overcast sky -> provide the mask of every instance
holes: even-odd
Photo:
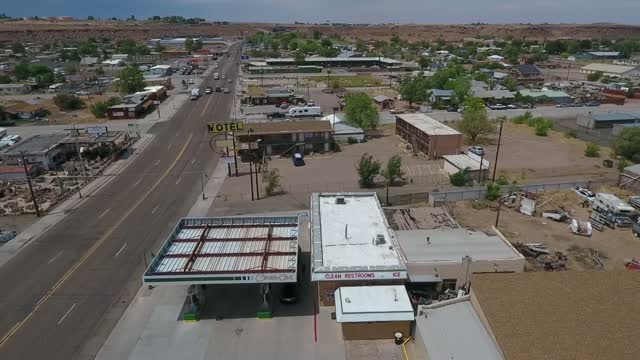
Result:
[[[640,24],[640,0],[477,0],[269,0],[21,0],[2,0],[0,11],[12,16],[59,16],[66,15],[81,18],[88,16],[125,18],[131,15],[144,19],[154,15],[180,15],[186,17],[201,17],[211,20],[274,22],[322,22],[326,21],[356,23],[419,23],[423,24],[483,22],[490,23],[543,23],[581,23],[608,22],[630,24]]]

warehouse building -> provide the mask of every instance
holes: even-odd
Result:
[[[446,227],[437,229],[395,231],[406,264],[409,278],[412,283],[438,283],[444,289],[456,289],[468,286],[471,274],[478,273],[519,272],[524,271],[525,259],[498,230],[494,230],[495,235],[488,235],[484,233],[461,228],[450,228]]]
[[[411,114],[402,114],[396,116],[396,134],[399,135],[412,146],[415,153],[421,152],[431,159],[441,158],[444,155],[450,155],[459,154],[463,145],[463,135],[459,132],[447,126],[424,114],[417,113]]]
[[[590,74],[598,72],[602,73],[604,76],[624,78],[640,78],[640,70],[634,66],[624,65],[609,64],[603,63],[592,63],[581,68],[581,72],[585,74]]]
[[[65,151],[62,145],[63,141],[68,135],[65,133],[55,133],[53,134],[40,134],[27,138],[8,148],[0,152],[0,159],[7,165],[18,165],[22,164],[21,160],[23,155],[28,164],[37,165],[46,170],[52,170],[58,165],[64,162],[65,158]]]
[[[311,280],[317,283],[319,304],[323,306],[335,306],[334,296],[338,288],[344,287],[380,285],[401,285],[407,277],[406,268],[398,251],[398,244],[394,233],[390,228],[375,192],[360,192],[356,193],[314,193],[311,198]]]
[[[587,129],[595,129],[612,128],[617,125],[632,125],[640,123],[640,113],[623,113],[613,112],[611,113],[589,114],[579,114],[576,119],[576,124]]]
[[[397,67],[403,64],[401,61],[383,57],[336,57],[330,58],[329,57],[313,57],[306,57],[304,60],[304,65],[309,65],[327,67],[370,67],[375,66],[388,68],[389,67]],[[301,65],[293,58],[268,58],[264,60],[267,66],[288,66]]]
[[[553,103],[558,104],[571,102],[573,100],[571,96],[565,92],[557,90],[552,90],[544,88],[542,89],[525,89],[519,90],[520,95],[526,97],[532,97],[538,103]]]

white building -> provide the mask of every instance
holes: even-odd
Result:
[[[609,64],[603,63],[592,63],[581,68],[581,72],[586,74],[590,74],[598,72],[601,72],[603,75],[611,77],[630,78],[640,78],[640,70],[634,66],[622,65]]]
[[[487,57],[488,60],[492,62],[502,62],[504,59],[504,57],[499,55],[495,55],[495,54]]]
[[[313,193],[311,200],[311,280],[318,282],[320,305],[334,306],[334,291],[341,286],[378,285],[402,284],[407,277],[406,268],[398,251],[398,245],[395,235],[389,226],[375,192],[355,192],[351,193]]]

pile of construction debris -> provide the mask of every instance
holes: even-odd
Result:
[[[593,270],[602,271],[606,270],[606,262],[608,257],[603,253],[595,249],[591,248],[583,248],[575,245],[568,248],[567,251],[571,258],[582,265],[585,269],[589,270]]]
[[[445,227],[454,228],[461,227],[445,207],[435,207],[433,208],[406,208],[386,209],[385,212],[390,225],[395,230],[408,230],[431,229],[436,229]]]
[[[525,256],[529,264],[533,267],[534,271],[562,271],[567,270],[567,266],[568,258],[562,251],[552,251],[542,244],[529,244],[515,243],[514,246],[519,252]]]

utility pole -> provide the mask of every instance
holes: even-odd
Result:
[[[495,179],[498,162],[498,157],[500,149],[502,132],[504,121],[505,120],[501,120],[499,133],[499,137],[496,154],[494,162],[494,169],[492,177],[492,182],[495,182]]]
[[[238,167],[237,152],[235,138],[235,132],[232,132],[233,150],[234,161],[235,171],[236,177],[238,177]]]
[[[481,184],[483,181],[483,174],[482,176],[483,170],[483,165],[484,151],[481,156],[480,163],[480,169],[478,179],[479,184]]]
[[[204,188],[203,173],[202,171],[200,174],[201,185],[202,197],[203,200],[207,199],[206,198]]]
[[[33,189],[30,175],[28,171],[24,154],[24,152],[20,153],[25,173],[25,176],[27,180],[30,193],[31,194],[33,203],[35,208],[36,216],[39,217],[41,216],[38,204]]]
[[[76,128],[74,122],[73,124],[73,128],[71,129],[64,129],[73,131],[74,135],[74,141],[77,154],[78,157],[80,162],[82,174],[82,183],[79,187],[78,189],[79,197],[82,198],[81,189],[82,185],[84,185],[84,184],[86,180],[86,175],[84,165],[81,154],[80,148],[78,142],[79,130],[82,130]],[[139,137],[139,132],[138,135]]]
[[[251,197],[253,202],[255,200],[254,196],[253,179],[253,156],[250,154],[249,155],[250,179],[251,193]],[[249,153],[250,153],[251,153],[251,134],[253,131],[252,127],[249,129],[248,130],[249,149]]]
[[[228,172],[228,176],[231,177],[231,166],[229,162],[227,162]],[[228,159],[229,155],[229,148],[230,147],[226,146],[226,156]],[[225,134],[225,142],[227,141],[228,137],[226,131]]]

